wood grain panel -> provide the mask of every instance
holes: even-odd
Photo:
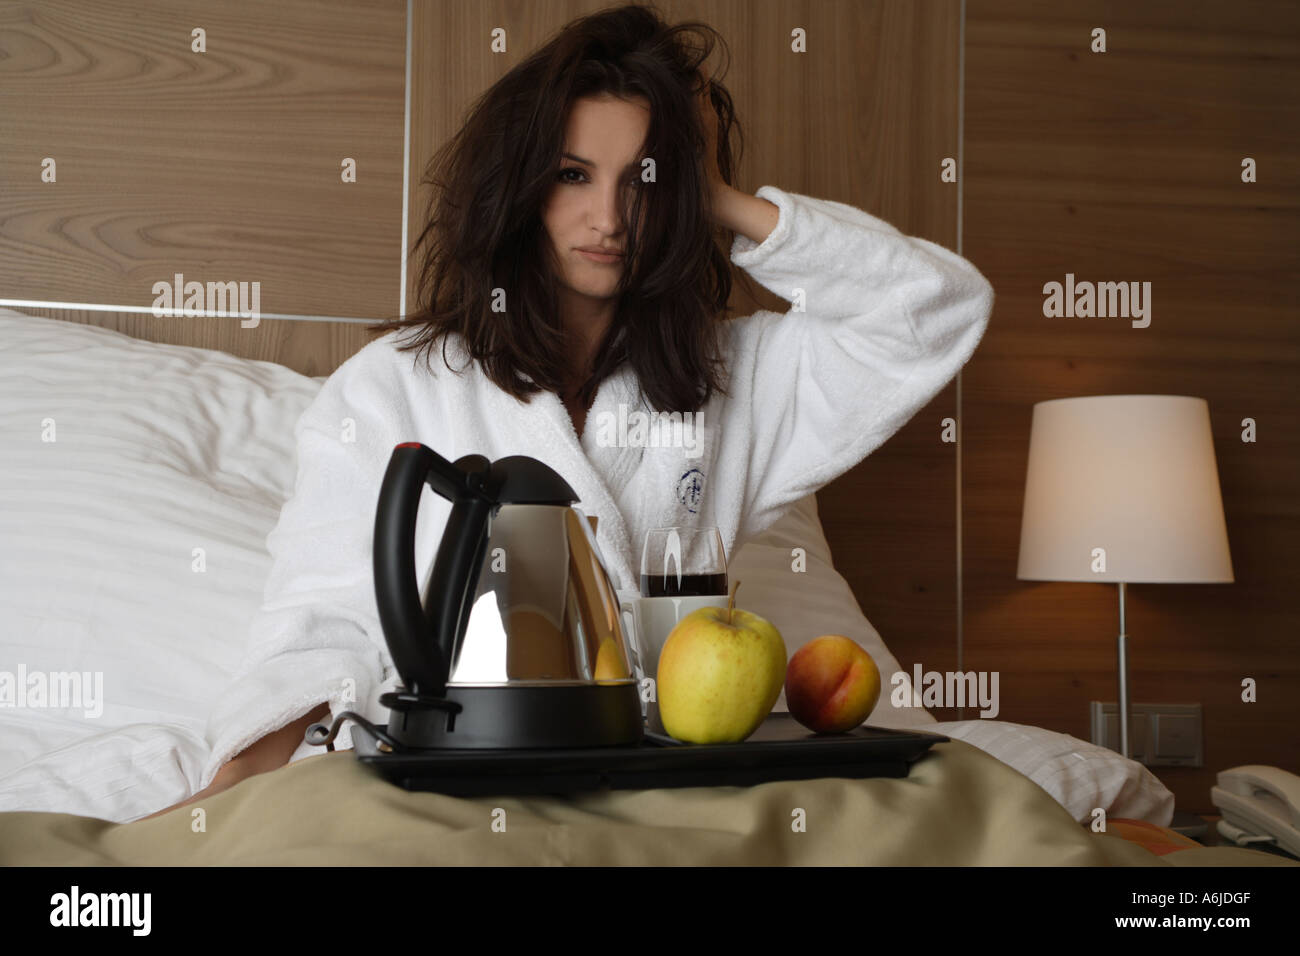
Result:
[[[103,327],[140,339],[169,344],[217,350],[243,358],[278,363],[308,376],[328,376],[344,361],[372,339],[364,323],[323,322],[300,320],[263,320],[256,330],[241,329],[237,320],[215,317],[155,318],[148,314],[25,307],[18,310],[24,313]]]
[[[1041,400],[1092,394],[1180,394],[1204,397],[1209,403],[1236,582],[1228,585],[1129,585],[1127,602],[1132,700],[1204,705],[1204,768],[1154,768],[1188,812],[1208,812],[1215,772],[1250,761],[1300,769],[1300,652],[1294,570],[1300,562],[1300,399],[1300,331],[1294,321],[1300,226],[1300,7],[1274,2],[1033,3],[1026,0],[971,0],[967,7],[964,251],[994,283],[998,297],[995,319],[964,377],[964,605],[967,666],[1001,671],[1002,719],[1043,726],[1088,739],[1088,701],[1116,699],[1116,586],[1018,581],[1015,577],[1032,405]],[[1069,273],[1079,280],[1152,282],[1152,325],[1135,330],[1126,319],[1044,318],[1042,286]],[[1242,184],[1239,172],[1245,155],[1259,163],[1259,183]],[[1090,53],[1090,30],[1107,29],[1109,53]],[[1259,702],[1241,703],[1241,680],[1258,680]],[[1259,442],[1241,442],[1242,419],[1258,421]]]
[[[406,5],[402,0],[290,0],[278,3],[117,0],[92,4],[55,0],[37,3],[0,1],[0,218],[0,298],[150,307],[153,284],[182,273],[187,280],[259,282],[261,312],[375,318],[397,312],[400,289]],[[293,332],[276,331],[276,319],[246,330],[234,319],[148,318],[130,318],[121,327],[140,337],[215,346],[237,354],[271,355],[294,367],[310,367],[316,339],[351,338],[313,323]],[[343,183],[340,164],[346,156],[357,163],[357,183]],[[57,161],[57,183],[40,181],[45,156]],[[191,30],[205,29],[207,52],[191,52]],[[193,340],[176,323],[194,324]],[[335,366],[348,355],[329,355]]]
[[[939,182],[941,159],[957,156],[959,3],[954,0],[867,2],[863,0],[796,2],[699,1],[657,4],[669,21],[702,20],[720,31],[731,49],[732,67],[724,79],[734,99],[746,142],[735,185],[750,192],[767,183],[798,193],[850,203],[882,217],[905,232],[956,248],[957,187]],[[868,616],[906,668],[918,660],[928,668],[956,668],[955,450],[938,438],[941,418],[956,414],[955,387],[950,386],[881,449],[818,494],[821,516],[835,560]],[[608,5],[597,2],[546,0],[525,4],[486,0],[416,5],[413,22],[412,158],[413,180],[419,179],[436,148],[456,130],[474,98],[570,20]],[[755,297],[738,283],[731,305],[741,315],[763,308],[785,312],[790,305],[760,289]],[[412,242],[422,226],[429,196],[413,186],[410,210]],[[507,53],[489,52],[489,32],[498,25],[507,29]],[[791,29],[807,31],[808,53],[790,52]]]

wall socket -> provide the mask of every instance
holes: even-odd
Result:
[[[1203,766],[1202,708],[1200,704],[1167,704],[1129,703],[1129,757],[1148,766]],[[1091,739],[1093,743],[1120,752],[1119,715],[1117,703],[1092,701],[1090,705]]]

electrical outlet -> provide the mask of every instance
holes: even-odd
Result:
[[[1203,766],[1202,708],[1200,704],[1166,704],[1130,703],[1129,708],[1129,757],[1148,766]],[[1091,701],[1090,706],[1091,738],[1093,743],[1120,752],[1118,703]]]

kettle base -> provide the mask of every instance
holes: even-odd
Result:
[[[419,708],[391,712],[387,728],[389,735],[406,747],[416,749],[506,749],[622,746],[638,744],[645,733],[637,684],[633,681],[572,685],[512,685],[484,686],[447,684],[443,699],[462,705],[458,714],[443,709]]]

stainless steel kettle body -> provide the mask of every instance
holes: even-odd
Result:
[[[530,456],[511,456],[492,462],[480,455],[465,456],[453,464],[423,444],[411,442],[395,446],[380,492],[374,536],[374,578],[380,622],[403,688],[380,699],[392,709],[388,732],[401,745],[416,748],[508,748],[612,746],[636,743],[643,734],[641,707],[616,593],[596,543],[594,522],[574,506],[578,496],[557,472]],[[453,504],[422,599],[416,578],[414,546],[418,501],[425,483]]]

